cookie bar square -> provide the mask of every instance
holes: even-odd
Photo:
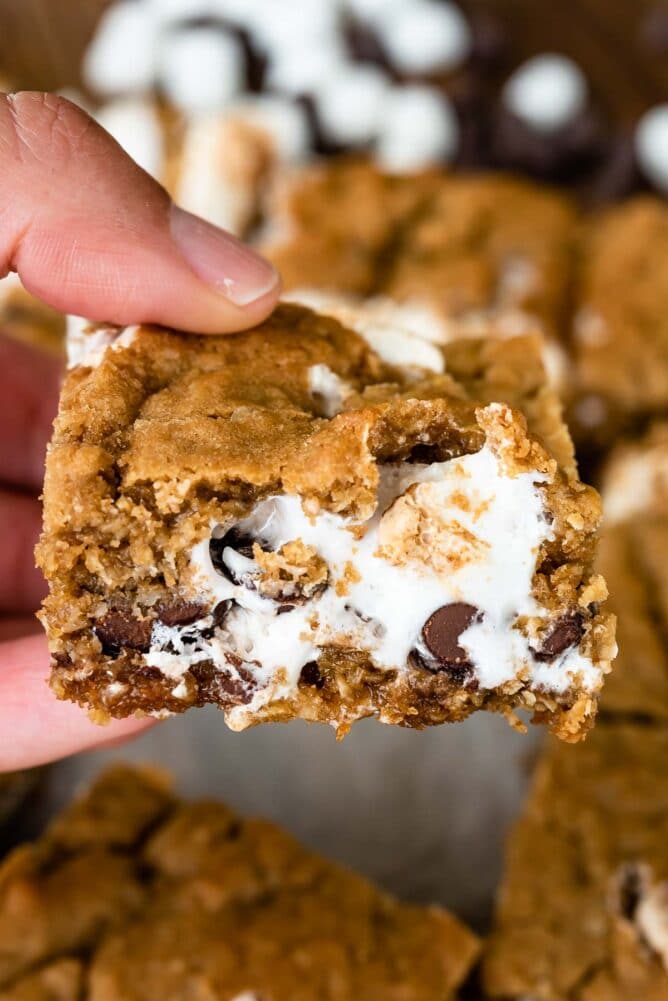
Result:
[[[500,334],[521,334],[535,328],[555,337],[565,332],[573,271],[576,227],[574,207],[566,197],[550,189],[501,175],[450,176],[443,174],[396,176],[384,174],[369,163],[344,160],[298,174],[274,210],[273,223],[276,233],[264,249],[280,269],[287,290],[315,289],[368,296],[385,294],[395,301],[426,304],[464,334],[488,333],[493,320]]]
[[[297,171],[284,178],[270,204],[262,250],[280,270],[285,290],[311,289],[367,296],[381,292],[386,274],[401,247],[404,234],[431,204],[432,193],[443,183],[441,175],[434,173],[406,176],[385,173],[368,160],[344,157]]]
[[[587,741],[574,748],[552,743],[538,766],[524,813],[509,841],[505,874],[498,899],[496,922],[482,967],[486,997],[510,1001],[628,1001],[660,1001],[668,996],[668,729],[664,726],[647,726],[600,720]]]
[[[656,424],[642,439],[617,446],[603,470],[602,490],[605,515],[597,566],[605,576],[610,588],[610,609],[616,613],[618,624],[619,654],[605,688],[601,709],[610,714],[628,714],[668,720],[668,658],[665,641],[668,628],[668,425]]]
[[[100,329],[80,334],[78,362],[67,377],[47,463],[44,530],[38,556],[51,588],[43,610],[52,656],[52,687],[58,696],[79,702],[103,720],[140,711],[160,715],[211,702],[221,707],[231,728],[298,717],[333,725],[341,736],[362,716],[415,727],[461,719],[482,707],[508,714],[523,707],[566,739],[578,739],[594,720],[597,698],[614,649],[612,619],[600,608],[606,585],[591,571],[600,512],[598,494],[577,480],[571,446],[554,393],[547,387],[535,339],[456,341],[443,350],[441,371],[388,364],[359,334],[302,307],[283,304],[264,324],[245,334],[219,337],[174,334],[156,328]]]
[[[271,235],[262,248],[280,270],[290,298],[348,318],[351,311],[367,310],[367,326],[388,319],[439,345],[461,337],[511,337],[534,332],[544,335],[543,358],[551,379],[565,399],[570,395],[570,364],[565,342],[575,256],[575,215],[571,201],[548,188],[499,175],[453,176],[434,173],[398,177],[383,173],[368,162],[343,160],[301,172],[293,178],[269,218]]]
[[[375,1001],[380,998],[414,1001],[448,1001],[469,972],[479,952],[478,940],[466,926],[441,908],[404,905],[372,886],[365,879],[309,852],[280,829],[265,821],[242,818],[223,804],[211,801],[184,803],[174,799],[160,774],[117,766],[99,777],[91,791],[53,823],[39,842],[18,847],[0,866],[0,997],[18,1001],[153,1001],[172,998],[212,998],[223,1001],[271,998],[275,1001],[317,1001],[328,996],[346,1001]]]
[[[605,212],[590,224],[584,242],[573,329],[573,346],[578,398],[573,409],[574,432],[583,439],[595,439],[601,446],[610,444],[620,429],[635,430],[651,417],[663,414],[668,410],[668,314],[666,310],[666,291],[668,287],[668,205],[658,197],[642,196],[630,200]]]

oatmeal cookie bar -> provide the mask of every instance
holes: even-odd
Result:
[[[668,728],[600,721],[587,741],[573,748],[552,743],[539,763],[525,811],[508,843],[506,870],[498,900],[496,921],[482,969],[486,997],[510,1001],[663,1001],[668,995]]]
[[[643,438],[617,447],[605,467],[602,482],[603,503],[605,516],[600,546],[598,565],[610,586],[610,607],[618,616],[619,655],[605,689],[601,709],[614,714],[633,714],[668,720],[668,655],[666,651],[666,636],[668,632],[668,425],[658,423]]]
[[[280,270],[290,299],[339,313],[367,309],[371,323],[393,311],[401,325],[440,345],[461,337],[509,337],[532,333],[543,334],[543,358],[552,382],[564,397],[570,396],[570,364],[563,338],[566,329],[573,263],[575,220],[570,201],[548,189],[495,174],[467,177],[428,173],[408,177],[385,174],[367,162],[343,160],[304,171],[289,182],[269,217],[271,238],[265,240],[264,251]]]
[[[276,207],[273,222],[277,232],[264,249],[281,271],[287,290],[311,288],[362,295],[385,295],[398,301],[427,304],[463,334],[488,333],[491,320],[504,332],[522,333],[538,326],[545,334],[558,335],[565,331],[574,258],[575,213],[568,199],[548,188],[494,174],[458,176],[437,173],[412,176],[385,175],[369,163],[344,160],[304,171],[293,180]]]
[[[117,766],[100,777],[90,792],[54,822],[40,841],[17,848],[0,866],[0,999],[11,1001],[152,1001],[159,999],[195,998],[237,1001],[264,998],[274,1001],[377,1001],[449,1001],[468,973],[479,951],[476,937],[457,919],[438,907],[422,908],[399,903],[357,875],[312,854],[272,823],[240,817],[223,804],[210,801],[183,803],[174,799],[159,774]]]
[[[578,399],[573,409],[574,432],[583,439],[594,438],[602,445],[609,444],[621,428],[634,429],[650,417],[666,413],[668,409],[668,312],[666,308],[666,291],[668,287],[668,207],[663,200],[644,195],[610,209],[590,225],[584,246],[573,334]]]
[[[155,328],[93,329],[78,336],[77,363],[66,380],[47,464],[44,531],[38,556],[51,588],[43,610],[52,656],[52,686],[58,697],[76,700],[102,720],[139,711],[160,715],[211,702],[223,708],[231,728],[298,717],[332,724],[342,736],[362,716],[416,727],[464,718],[480,707],[506,713],[524,707],[566,739],[577,739],[593,722],[597,699],[614,647],[612,620],[600,608],[606,585],[592,571],[600,498],[577,479],[568,435],[532,339],[464,340],[444,347],[438,369],[389,363],[358,334],[302,307],[283,304],[264,324],[245,334],[221,337],[179,335]]]

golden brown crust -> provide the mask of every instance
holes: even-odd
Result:
[[[668,897],[665,892],[668,871],[668,729],[600,721],[585,743],[572,748],[551,743],[537,769],[528,803],[508,845],[506,871],[498,899],[496,921],[483,964],[483,980],[488,997],[516,1001],[529,997],[538,1001],[613,1001],[634,998],[658,1001],[668,996]]]
[[[306,851],[281,830],[263,821],[245,820],[220,803],[179,804],[171,799],[160,776],[119,767],[104,775],[89,794],[67,811],[37,844],[19,849],[0,867],[0,998],[23,1001],[153,1001],[158,998],[198,997],[230,1001],[246,990],[277,1001],[317,1001],[325,995],[343,1001],[374,1001],[379,997],[414,1001],[443,1001],[450,998],[470,969],[479,949],[476,938],[465,926],[440,908],[421,908],[400,904],[362,879]],[[85,953],[82,994],[71,986],[81,985],[81,967],[73,959]],[[130,818],[128,837],[118,836],[126,817]]]

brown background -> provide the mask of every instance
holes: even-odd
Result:
[[[503,18],[512,41],[511,61],[516,62],[528,55],[548,49],[564,52],[572,56],[586,69],[597,93],[614,112],[624,118],[632,118],[649,105],[668,98],[668,23],[664,29],[664,51],[652,53],[642,41],[642,25],[646,12],[663,7],[668,22],[668,2],[652,0],[477,0],[472,0],[472,6],[487,6]],[[0,66],[18,86],[49,89],[75,83],[81,54],[99,13],[109,0],[0,0]]]

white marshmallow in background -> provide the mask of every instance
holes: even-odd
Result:
[[[451,3],[441,3],[434,0],[415,0],[398,4],[387,10],[386,15],[378,18],[375,27],[391,62],[401,73],[426,74],[442,70],[452,70],[464,63],[470,54],[472,43],[472,34],[468,22],[458,7]]]
[[[330,141],[344,145],[362,145],[373,139],[380,130],[385,98],[389,90],[389,81],[385,73],[376,66],[348,63],[341,66],[317,88],[314,95],[318,120],[323,133]]]
[[[330,78],[345,65],[346,55],[345,48],[341,39],[333,38],[322,44],[312,44],[304,48],[299,46],[270,55],[266,75],[266,82],[269,87],[288,94],[297,95],[312,92]]]
[[[163,26],[190,19],[218,15],[219,0],[141,0],[150,10],[156,24]]]
[[[265,0],[249,26],[256,44],[267,53],[279,56],[284,53],[290,53],[297,59],[302,52],[313,44],[326,47],[337,42],[340,28],[340,5],[336,0]]]
[[[221,113],[198,116],[191,121],[184,136],[180,172],[175,193],[176,201],[184,207],[236,235],[243,236],[257,214],[262,193],[258,188],[258,182],[264,180],[267,167],[267,152],[277,163],[304,161],[311,147],[310,126],[304,109],[288,99],[261,96],[245,98],[234,103]],[[259,138],[253,135],[252,129],[258,130]]]
[[[346,0],[345,8],[361,20],[373,23],[379,18],[383,18],[391,13],[391,9],[401,5],[410,6],[412,0]]]
[[[249,95],[230,106],[229,113],[267,132],[281,160],[290,163],[301,163],[309,157],[313,142],[312,130],[308,115],[302,105],[289,98],[276,95]]]
[[[393,172],[409,172],[452,160],[458,151],[460,130],[455,111],[448,99],[439,91],[427,86],[414,85],[394,88],[386,95],[382,112],[382,125],[375,149],[376,158],[382,167]]]
[[[177,108],[190,113],[211,111],[223,106],[246,87],[246,68],[245,55],[240,40],[232,34],[214,27],[193,27],[169,31],[163,35],[159,52],[159,81],[166,96]]]
[[[549,53],[534,57],[523,64],[510,76],[502,91],[502,100],[508,110],[539,132],[549,133],[566,126],[585,110],[588,102],[588,89],[585,76],[575,62],[562,55]]]
[[[638,164],[648,179],[662,191],[668,193],[668,103],[653,107],[640,118],[635,135],[635,148]]]
[[[109,102],[104,105],[96,115],[97,120],[141,167],[154,177],[160,180],[164,173],[166,152],[163,125],[153,101],[147,98],[127,98]]]
[[[144,92],[153,86],[155,79],[158,29],[149,5],[138,0],[120,0],[108,7],[101,17],[95,34],[85,54],[83,64],[83,76],[90,89],[99,95],[112,96]]]

